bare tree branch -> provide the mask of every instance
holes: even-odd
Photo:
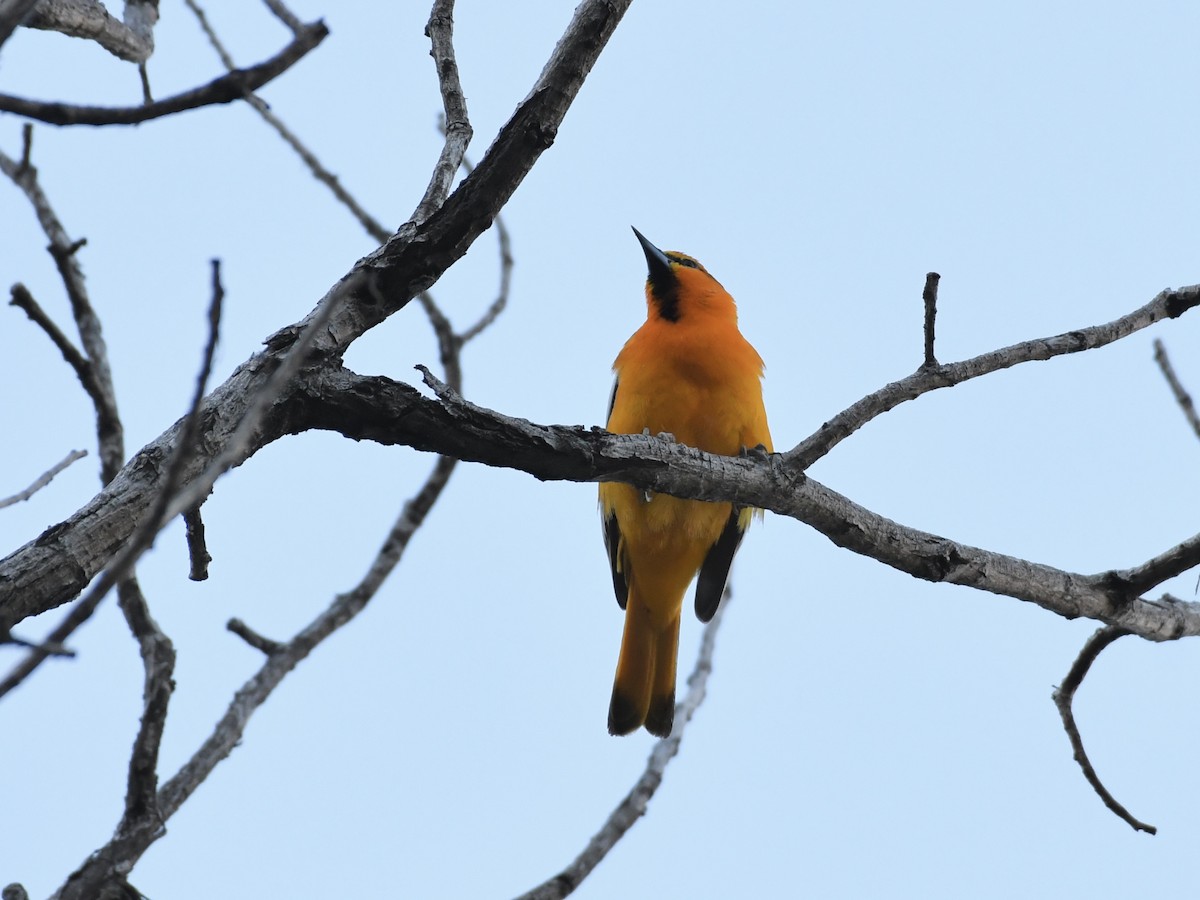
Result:
[[[412,388],[380,378],[365,378],[343,369],[315,371],[294,405],[281,407],[286,431],[328,427],[352,438],[403,444],[488,464],[521,469],[545,480],[621,481],[643,489],[694,499],[729,501],[773,511],[808,524],[839,545],[924,580],[962,585],[1031,602],[1067,618],[1087,617],[1119,625],[1150,640],[1171,640],[1200,632],[1200,605],[1147,600],[1130,593],[1109,574],[1083,575],[977,548],[899,524],[870,511],[808,477],[793,475],[778,456],[719,457],[648,435],[613,435],[601,430],[539,425],[476,407],[426,376],[439,394],[439,402],[428,401]]]
[[[136,63],[144,63],[152,54],[154,49],[153,28],[158,19],[158,0],[132,0],[125,4],[124,22],[114,18],[100,0],[40,0],[31,14],[23,23],[28,27],[59,32],[65,35],[94,41],[106,50],[121,59]]]
[[[576,9],[572,19],[533,88],[501,130],[473,172],[459,184],[438,211],[415,229],[403,227],[382,246],[355,266],[377,274],[376,295],[384,299],[374,303],[374,297],[357,297],[343,307],[315,348],[321,353],[338,356],[358,337],[406,305],[422,291],[427,290],[453,262],[460,258],[476,239],[491,223],[544,151],[554,142],[558,127],[595,62],[630,4],[630,0],[584,0]],[[272,335],[268,347],[293,337],[296,325]]]
[[[0,47],[5,43],[19,25],[25,21],[37,4],[39,0],[0,0]]]
[[[575,860],[560,873],[520,896],[517,900],[560,900],[571,894],[646,811],[664,776],[667,765],[678,753],[685,729],[705,698],[708,678],[711,674],[716,635],[731,598],[731,590],[727,585],[723,598],[713,617],[705,627],[700,648],[694,668],[687,681],[689,691],[677,708],[672,733],[656,743],[642,775],[610,815],[605,823]]]
[[[365,576],[354,589],[337,597],[310,625],[285,644],[263,637],[239,619],[230,619],[226,628],[266,655],[262,668],[239,690],[214,731],[176,775],[155,794],[148,793],[156,782],[157,741],[161,739],[161,718],[150,719],[152,711],[165,717],[170,681],[164,646],[157,645],[156,694],[150,693],[151,659],[147,658],[147,710],[131,764],[126,813],[112,841],[89,857],[56,894],[57,900],[85,900],[99,886],[129,871],[149,846],[164,832],[165,823],[240,741],[251,714],[262,705],[286,675],[319,644],[362,611],[400,561],[409,542],[440,495],[458,461],[442,455],[419,492],[406,503]],[[429,298],[423,298],[447,363],[447,376],[461,386],[461,366],[458,354],[462,342],[454,337],[449,323]],[[300,341],[292,352],[304,352]]]
[[[934,271],[926,274],[926,280],[923,292],[924,314],[924,356],[923,369],[937,368],[938,364],[935,355],[935,326],[937,306],[938,284],[941,276]]]
[[[805,470],[869,421],[901,404],[934,390],[954,386],[971,379],[1027,362],[1048,360],[1057,356],[1089,350],[1104,346],[1167,318],[1176,318],[1200,303],[1200,284],[1181,288],[1164,290],[1144,306],[1111,322],[1010,346],[966,360],[929,369],[918,369],[915,373],[884,387],[853,404],[827,422],[816,432],[784,455],[787,466],[796,471]]]
[[[74,345],[36,301],[22,283],[16,283],[11,290],[12,294],[11,305],[24,311],[30,320],[42,329],[58,349],[63,358],[74,371],[84,389],[91,399],[97,413],[98,423],[105,423],[97,429],[110,434],[114,415],[110,395],[100,383],[95,368]],[[112,449],[110,445],[107,457],[111,469]],[[119,462],[115,468],[119,470]]]
[[[213,560],[207,549],[204,524],[201,513],[201,507],[197,505],[184,511],[183,518],[185,525],[185,537],[188,549],[190,565],[189,580],[196,581],[205,581],[208,577],[208,565]]]
[[[219,264],[214,260],[214,294],[209,313],[210,331],[190,413],[184,420],[179,442],[174,447],[164,474],[162,485],[148,515],[108,567],[102,572],[89,593],[77,603],[65,620],[54,630],[46,644],[34,647],[28,657],[0,683],[0,697],[15,688],[53,652],[50,648],[60,645],[89,618],[113,586],[129,580],[122,597],[122,607],[140,603],[141,609],[133,609],[140,625],[130,622],[136,637],[159,645],[166,640],[166,650],[143,647],[143,655],[154,653],[158,667],[165,655],[169,655],[172,667],[174,656],[168,640],[150,631],[151,620],[139,587],[131,574],[137,559],[150,546],[165,520],[163,514],[174,493],[180,473],[195,441],[199,428],[199,411],[215,352],[223,293],[219,279]],[[116,417],[115,400],[112,413]]]
[[[461,165],[473,132],[470,125],[453,46],[453,14],[454,0],[435,0],[425,32],[432,42],[431,55],[435,61],[444,109],[444,144],[425,193],[409,221],[402,229],[413,230],[445,202],[453,180]]]
[[[1161,339],[1154,339],[1154,357],[1160,368],[1173,394],[1185,417],[1198,437],[1200,437],[1200,416],[1197,412],[1193,399],[1180,382],[1176,374]]]
[[[280,136],[296,153],[317,180],[326,185],[338,201],[343,204],[370,235],[380,243],[386,242],[392,232],[370,215],[341,184],[337,176],[327,169],[315,155],[257,95],[247,93],[245,100]],[[227,69],[235,71],[235,63],[207,19],[206,12],[193,0],[183,0],[196,17],[201,28]],[[282,5],[272,0],[263,0],[287,23],[290,14]]]
[[[304,27],[300,19],[293,14],[280,0],[264,0],[265,4],[271,12],[295,34],[299,33]]]
[[[40,476],[27,488],[7,498],[0,498],[0,509],[20,502],[27,501],[36,493],[50,483],[54,477],[76,461],[87,456],[87,450],[73,450],[62,460]]]
[[[1113,642],[1128,633],[1119,628],[1110,625],[1097,630],[1085,644],[1062,685],[1053,692],[1053,699],[1058,709],[1073,749],[1073,755],[1088,781],[1104,803],[1106,807],[1136,830],[1156,834],[1156,828],[1133,817],[1111,794],[1105,787],[1092,766],[1084,748],[1081,736],[1074,718],[1072,706],[1075,694],[1093,663],[1102,651]]]
[[[335,359],[360,335],[404,306],[464,253],[492,221],[553,138],[558,125],[628,5],[628,0],[588,0],[581,4],[532,91],[504,127],[477,168],[456,189],[437,214],[424,222],[413,239],[393,238],[339,281],[306,319],[269,337],[266,351],[246,361],[205,400],[206,440],[189,462],[184,481],[189,483],[214,461],[218,447],[226,447],[254,398],[314,316],[324,314],[331,296],[349,288],[354,293],[314,338],[314,360]],[[158,438],[127,466],[120,484],[94,498],[71,519],[0,561],[0,629],[61,604],[78,594],[126,541],[156,494],[159,473],[146,464],[154,454],[165,453],[178,437],[178,423]],[[248,441],[238,442],[246,449],[230,465],[281,435],[274,415]],[[92,530],[103,521],[104,530]]]
[[[0,169],[26,194],[49,241],[49,249],[63,281],[87,362],[20,285],[13,288],[13,305],[19,306],[49,335],[78,376],[93,402],[96,414],[102,484],[106,484],[114,478],[125,461],[123,429],[117,409],[111,370],[100,321],[91,304],[77,254],[85,242],[71,240],[39,183],[36,169],[30,164],[32,128],[28,125],[23,129],[24,147],[19,164],[0,151]]]
[[[319,44],[329,34],[326,26],[320,21],[304,27],[294,40],[275,56],[260,64],[248,68],[235,70],[204,85],[149,104],[133,107],[97,107],[38,101],[0,94],[0,110],[14,113],[55,125],[127,125],[136,124],[191,109],[241,100],[249,93],[255,91],[283,73]]]
[[[1200,534],[1197,534],[1140,565],[1131,569],[1103,573],[1097,577],[1110,579],[1118,589],[1127,593],[1143,593],[1182,573],[1200,565]]]

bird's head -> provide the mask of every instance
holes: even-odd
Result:
[[[677,322],[687,313],[693,310],[717,308],[733,308],[732,298],[695,258],[677,251],[662,251],[642,235],[637,229],[632,228],[644,251],[648,268],[646,294],[651,313],[669,322]]]

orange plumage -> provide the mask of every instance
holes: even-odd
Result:
[[[681,443],[720,455],[736,455],[745,448],[772,447],[761,391],[762,359],[738,330],[736,306],[728,292],[693,258],[677,252],[663,253],[634,229],[648,261],[647,320],[629,339],[613,364],[616,377],[607,426],[615,434],[668,433]],[[663,738],[673,726],[679,627],[684,594],[697,573],[696,614],[707,622],[717,610],[734,554],[754,512],[725,503],[708,503],[643,492],[625,484],[605,483],[599,489],[602,518],[617,600],[625,611],[625,623],[607,725],[611,734],[628,734],[641,726]]]

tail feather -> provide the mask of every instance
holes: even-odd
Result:
[[[642,603],[632,595],[627,603],[623,635],[608,717],[608,728],[611,735],[626,735],[644,725],[650,733],[660,737],[669,736],[673,723],[679,620],[678,614],[664,629],[655,626]]]
[[[664,738],[671,734],[674,719],[676,678],[680,618],[678,614],[668,626],[656,636],[654,673],[649,708],[644,725],[651,734]]]

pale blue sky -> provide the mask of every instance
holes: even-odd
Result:
[[[921,360],[920,293],[926,271],[942,273],[938,355],[944,361],[1119,317],[1167,287],[1197,283],[1199,8],[1187,3],[1115,4],[641,4],[628,12],[549,149],[505,210],[516,259],[510,309],[464,356],[466,393],[475,402],[543,423],[601,424],[613,356],[643,316],[644,261],[629,225],[663,247],[695,254],[739,301],[743,330],[767,361],[766,400],[777,448],[789,448],[861,395],[912,371]],[[1200,800],[1188,763],[1199,738],[1200,643],[1154,646],[1128,637],[1103,654],[1076,707],[1093,763],[1117,797],[1161,834],[1137,835],[1103,808],[1074,764],[1049,694],[1094,628],[1010,599],[923,583],[837,548],[804,525],[769,515],[742,546],[709,694],[647,815],[578,891],[577,897],[1195,897]],[[389,584],[362,616],[303,663],[249,725],[244,742],[173,819],[131,878],[149,897],[510,897],[570,862],[641,771],[653,739],[608,737],[604,723],[620,632],[591,485],[545,484],[520,473],[464,464]],[[201,351],[210,257],[223,259],[227,300],[218,371],[222,379],[276,328],[301,318],[372,243],[249,108],[231,105],[125,129],[35,128],[34,164],[71,235],[89,239],[80,259],[106,330],[131,453],[156,436],[183,411]],[[1136,564],[1197,532],[1199,451],[1152,360],[1151,339],[1162,337],[1191,389],[1200,394],[1195,313],[1100,351],[1020,368],[923,398],[874,422],[813,468],[813,477],[887,517],[962,541],[1084,573]],[[209,582],[189,583],[181,527],[171,525],[140,569],[149,602],[180,654],[162,769],[173,775],[261,659],[223,626],[235,614],[268,636],[285,638],[360,577],[392,520],[433,462],[419,453],[313,434],[277,442],[221,481],[204,509],[213,561]],[[51,664],[0,705],[0,876],[44,897],[112,831],[121,810],[126,759],[140,713],[141,661],[112,604],[72,641],[80,658]],[[303,3],[299,14],[326,17],[332,36],[262,95],[379,219],[398,225],[421,196],[440,142],[424,4]],[[0,308],[0,368],[7,438],[0,453],[0,496],[18,490],[72,448],[94,448],[93,417],[83,392],[47,340],[14,309]],[[510,4],[459,3],[455,41],[479,156],[535,79],[574,7],[570,2]],[[137,102],[136,71],[99,50],[57,35],[19,32],[2,50],[0,92],[97,104]],[[26,200],[0,183],[0,289],[20,279],[65,324],[68,307]],[[160,97],[210,79],[219,66],[185,7],[166,2],[150,73]],[[415,303],[354,345],[351,367],[410,381],[438,355]],[[95,453],[25,505],[0,511],[0,546],[7,552],[76,510],[97,490]],[[433,291],[455,322],[468,323],[495,293],[495,237],[487,233]],[[287,36],[257,5],[221,1],[207,11],[242,65],[273,55]],[[21,121],[0,116],[0,147],[19,154]],[[690,669],[700,628],[685,622],[681,669]],[[1166,586],[1194,600],[1195,574]]]

